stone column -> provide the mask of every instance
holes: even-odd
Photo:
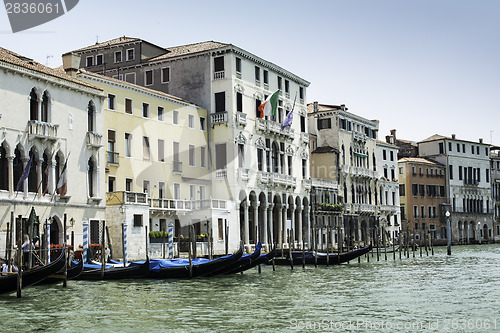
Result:
[[[265,251],[269,251],[269,246],[264,244],[268,244],[267,221],[267,216],[268,212],[267,211],[267,207],[266,203],[262,203],[260,206],[262,210],[262,237],[261,241],[264,246]]]
[[[257,243],[259,239],[258,235],[259,233],[259,227],[258,225],[259,221],[258,206],[256,201],[255,204],[253,207],[253,220],[255,227],[253,231],[254,233],[255,231],[254,240],[254,244],[258,244]]]
[[[292,204],[289,208],[291,212],[291,229],[293,229],[293,234],[294,235],[290,234],[290,243],[294,245],[295,247],[295,235],[297,234],[297,230],[295,230],[295,210],[293,205]],[[291,246],[290,244],[289,246]]]
[[[312,247],[311,238],[311,224],[309,212],[309,205],[305,206],[304,205],[305,215],[305,222],[307,226],[307,245],[310,247]]]
[[[281,204],[277,204],[276,206],[278,210],[278,221],[275,222],[278,224],[278,235],[277,242],[281,247],[281,245],[283,242],[283,226],[282,222],[283,218],[282,211],[281,212],[283,205]]]
[[[36,185],[37,187],[38,195],[41,199],[43,191],[42,179],[43,175],[42,176],[43,170],[43,158],[39,159],[38,158],[37,169],[36,168],[37,175],[37,181]]]
[[[269,228],[268,243],[269,243],[270,240],[270,244],[268,244],[268,251],[271,249],[274,243],[273,238],[273,205],[271,202],[268,206],[267,210],[268,218],[268,228],[266,228],[266,233]]]
[[[298,243],[301,248],[304,244],[303,236],[303,232],[302,213],[302,205],[298,205],[300,206],[297,206],[298,216],[298,229],[296,232],[298,236]]]
[[[281,228],[282,242],[285,243],[287,242],[286,228],[287,214],[287,205],[285,204],[282,205],[282,210],[281,214],[282,214],[281,224]]]
[[[249,209],[246,199],[242,204],[244,212],[244,243],[246,247],[246,250],[249,251],[249,242],[250,244],[249,237],[249,213],[248,209]]]
[[[55,184],[56,179],[55,168],[56,163],[55,159],[52,159],[48,162],[50,162],[49,168],[48,183],[48,189],[50,194],[52,195],[55,191],[57,184]]]
[[[9,196],[13,196],[15,191],[14,184],[13,165],[13,161],[15,157],[16,156],[12,155],[7,157],[8,163],[8,182]]]
[[[24,198],[27,198],[28,194],[28,183],[29,175],[23,182],[22,186],[24,195]],[[27,163],[28,163],[29,159],[25,157],[23,157],[21,158],[22,164],[22,168],[23,172],[26,167]]]

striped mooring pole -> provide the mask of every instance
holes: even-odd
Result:
[[[84,263],[87,263],[87,258],[88,240],[88,225],[89,225],[87,221],[84,221],[83,224],[83,249],[82,258]]]
[[[122,223],[123,241],[123,258],[124,266],[128,265],[127,264],[127,226],[126,222],[124,222]]]
[[[172,259],[173,259],[173,243],[174,225],[171,223],[169,223],[168,228],[168,240],[169,254],[169,258]]]
[[[50,224],[49,220],[46,220],[46,235],[47,253],[47,263],[48,265],[51,261],[50,256]]]

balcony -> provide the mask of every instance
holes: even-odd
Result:
[[[290,187],[295,188],[296,186],[296,177],[293,177],[289,175],[287,175],[276,173],[271,173],[269,179],[269,183],[274,185],[277,186]]]
[[[227,179],[227,169],[220,169],[215,171],[215,179],[218,180],[223,180]]]
[[[249,169],[245,168],[239,168],[238,171],[238,175],[240,180],[246,182],[250,179],[249,173]]]
[[[268,172],[264,172],[260,171],[259,174],[259,179],[260,183],[264,184],[268,184],[269,182],[269,174]]]
[[[398,209],[398,207],[393,205],[379,205],[381,213],[389,214],[393,214],[397,213]]]
[[[173,172],[176,173],[182,173],[182,162],[178,161],[173,161]]]
[[[47,140],[57,140],[57,132],[59,125],[57,124],[53,124],[36,120],[29,120],[28,123],[28,134],[36,138]]]
[[[119,152],[107,151],[107,162],[110,164],[119,165]]]
[[[214,76],[213,79],[214,81],[218,80],[222,80],[225,79],[225,71],[216,71],[218,72],[214,72]]]
[[[152,214],[156,213],[163,214],[167,212],[186,212],[199,211],[203,209],[223,210],[227,209],[227,202],[224,200],[207,199],[205,200],[188,200],[168,199],[152,198],[148,200],[148,205]]]
[[[225,111],[223,112],[219,112],[213,113],[209,116],[211,116],[211,122],[212,126],[215,125],[223,124],[227,124],[227,112]]]
[[[309,138],[309,133],[302,132],[301,135],[301,142],[305,144],[309,144],[310,139]]]
[[[338,185],[337,181],[326,180],[324,179],[311,178],[311,183],[312,187],[320,188],[337,189],[338,189]]]
[[[303,179],[302,182],[302,188],[307,191],[311,189],[312,185],[312,183],[311,179]]]
[[[110,192],[106,193],[106,205],[112,205],[133,204],[139,204],[143,205],[147,204],[147,194],[143,193],[131,192],[122,191],[118,192]]]
[[[265,133],[274,134],[282,136],[286,138],[289,138],[293,140],[295,132],[294,129],[290,128],[290,126],[285,127],[282,131],[281,127],[281,123],[270,120],[263,119],[259,118],[256,119],[256,124],[257,130],[259,130]]]
[[[245,126],[247,123],[247,116],[246,114],[241,112],[237,112],[236,117],[237,126],[238,125]]]
[[[102,141],[102,134],[96,133],[97,132],[88,131],[86,135],[86,140],[87,146],[94,148],[100,148],[103,146]]]
[[[479,183],[479,181],[475,179],[464,179],[464,185],[471,186],[477,186]]]

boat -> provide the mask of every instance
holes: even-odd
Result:
[[[239,270],[240,268],[248,266],[252,263],[256,261],[261,255],[262,243],[259,241],[256,246],[254,252],[250,254],[243,254],[239,260],[232,263],[218,270],[216,270],[206,276],[212,276],[217,275],[228,274],[233,271]],[[241,271],[246,270],[245,268]]]
[[[276,256],[277,252],[276,246],[274,246],[273,250],[266,254],[262,254],[255,260],[249,262],[245,265],[241,265],[235,269],[232,270],[225,273],[226,274],[233,274],[242,272],[257,266],[261,264],[266,264]]]
[[[301,251],[292,251],[293,265],[300,265],[304,262],[303,258],[305,258],[305,264],[312,265],[334,265],[344,263],[350,261],[359,257],[371,251],[372,245],[365,247],[347,252],[338,254],[339,253],[329,253],[329,254],[322,252],[317,252],[317,262],[316,259],[316,251],[305,251],[304,253]],[[275,259],[275,265],[290,265],[290,258],[289,254],[283,258],[279,258]]]
[[[101,268],[88,268],[84,269],[80,275],[75,278],[78,280],[106,280],[129,279],[144,278],[148,276],[149,272],[150,264],[149,258],[140,265],[133,265],[132,263],[125,267],[115,267],[107,265],[103,271]]]
[[[161,259],[151,260],[149,275],[150,278],[159,279],[163,279],[176,278],[174,279],[191,278],[205,276],[220,270],[227,266],[239,261],[243,254],[243,246],[241,245],[238,251],[231,255],[223,256],[213,260],[199,259],[192,260],[192,264],[190,268],[189,260],[185,259]]]
[[[66,257],[66,252],[64,247],[58,258],[52,262],[44,266],[37,266],[31,269],[22,272],[22,289],[35,284],[47,278],[51,275],[55,274],[64,268]],[[8,293],[13,292],[17,290],[17,274],[10,274],[8,275],[0,275],[0,293]]]
[[[69,280],[75,279],[83,272],[84,268],[83,260],[78,262],[73,262],[73,265],[72,265],[67,268],[67,272],[66,279]],[[52,275],[41,281],[37,283],[35,285],[51,284],[60,282],[64,280],[65,278],[63,274],[64,272],[64,268],[58,272],[54,275]]]

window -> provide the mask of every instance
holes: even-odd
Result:
[[[300,119],[301,132],[304,133],[306,132],[306,120],[305,116],[302,116],[301,114]]]
[[[153,85],[153,70],[146,70],[144,76],[145,74],[145,86]]]
[[[394,152],[392,151],[390,151],[390,161],[394,161]]]
[[[204,185],[200,185],[199,188],[199,200],[205,200],[206,198],[206,187]]]
[[[453,180],[453,166],[451,165],[449,165],[449,179],[452,180]]]
[[[157,110],[158,112],[158,121],[164,121],[164,108],[160,106],[159,105]]]
[[[439,144],[439,154],[444,154],[444,145],[441,141]]]
[[[261,117],[261,111],[259,111],[259,107],[262,103],[261,104],[261,100],[257,99],[255,101],[256,108],[255,111],[256,118],[260,118]],[[262,114],[262,118],[265,116]],[[267,99],[267,96],[264,97]],[[262,113],[263,113],[265,112],[263,110]]]
[[[330,129],[331,127],[331,118],[326,118],[328,119],[319,119],[317,120],[317,124],[318,130],[326,129]]]
[[[412,192],[413,196],[417,196],[418,194],[418,184],[412,184]]]
[[[207,149],[205,146],[201,146],[203,147],[200,147],[200,167],[205,168],[207,167],[206,163]]]
[[[174,199],[179,200],[181,199],[181,188],[179,183],[174,183],[173,185],[173,189]]]
[[[93,56],[88,56],[90,57],[86,57],[86,67],[90,67],[93,66]]]
[[[151,194],[150,189],[150,184],[149,180],[143,180],[143,193]]]
[[[462,180],[463,179],[462,170],[463,170],[461,165],[460,167],[459,165],[458,170],[458,174],[459,180]]]
[[[302,178],[304,178],[304,180],[307,176],[307,164],[308,164],[306,159],[302,159]]]
[[[116,177],[112,176],[109,176],[108,179],[108,192],[115,192],[116,190]]]
[[[279,75],[277,78],[277,82],[278,88],[281,92],[282,90],[282,79]]]
[[[299,97],[302,101],[304,98],[304,91],[303,87],[299,87]]]
[[[269,83],[269,74],[267,70],[263,70],[263,75],[264,85],[268,85]]]
[[[288,162],[287,160],[288,168],[288,175],[290,175],[291,176],[293,172],[293,169],[292,156],[288,156]]]
[[[115,151],[116,132],[113,130],[108,130],[108,163],[118,163],[118,157]]]
[[[160,139],[158,139],[158,161],[164,162],[165,160],[165,147],[164,140]]]
[[[431,218],[433,217],[432,212],[432,206],[428,206],[428,217]]]
[[[196,185],[192,184],[190,184],[189,187],[189,200],[193,201],[196,200]]]
[[[289,80],[285,80],[285,93],[290,93],[290,89]]]
[[[215,164],[216,170],[223,169],[225,169],[227,164],[226,145],[225,143],[221,144],[216,144],[215,147]]]
[[[466,144],[462,144],[462,152],[465,153],[466,152],[465,145]]]
[[[132,134],[128,133],[125,133],[125,156],[127,157],[131,157],[132,153]]]
[[[150,146],[149,137],[143,136],[143,160],[150,160]]]
[[[112,110],[116,110],[116,96],[112,94],[108,94],[108,109]]]
[[[241,93],[237,92],[236,95],[236,110],[239,112],[243,112],[243,95]]]
[[[114,54],[114,61],[115,63],[119,63],[122,62],[122,52],[120,51],[116,51]]]
[[[128,193],[129,192],[133,191],[133,179],[129,178],[126,178],[125,181],[125,189]]]
[[[150,117],[149,104],[147,103],[142,103],[143,116],[144,118],[148,118]]]
[[[200,130],[205,131],[206,131],[206,118],[204,117],[200,117]]]
[[[91,132],[95,131],[95,121],[96,123],[95,114],[95,108],[91,100],[88,104],[87,110],[88,114],[88,131]],[[42,111],[42,121],[44,121],[44,115]],[[45,115],[45,118],[47,118],[47,115]],[[44,97],[46,96],[44,92]]]
[[[190,144],[189,147],[189,166],[194,167],[195,165],[195,146]]]
[[[188,127],[192,129],[194,129],[194,116],[193,114],[189,114],[188,117]]]
[[[225,70],[224,63],[224,58],[223,56],[219,56],[214,58],[214,72],[222,72]]]
[[[421,208],[421,218],[425,218],[425,206],[422,205]]]
[[[158,187],[158,196],[160,199],[164,199],[165,197],[165,183],[163,182],[159,182]]]
[[[161,77],[162,83],[166,83],[170,82],[170,67],[163,67],[165,68],[161,68]]]
[[[133,114],[133,101],[131,99],[125,98],[125,113],[129,114]]]
[[[485,147],[485,155],[488,156],[489,155],[489,151],[487,147]]]
[[[218,218],[218,239],[219,241],[223,241],[224,239],[224,231],[223,220],[222,218]]]
[[[255,79],[256,83],[260,84],[260,67],[256,66],[255,67]]]
[[[413,206],[413,212],[414,218],[418,218],[418,206],[414,205],[416,206]],[[418,226],[415,228],[418,229]]]
[[[423,196],[421,197],[425,196],[425,185],[423,184],[419,184],[419,190],[420,196]]]
[[[386,150],[383,150],[383,160],[386,160],[387,158],[386,154]]]
[[[133,226],[136,227],[142,227],[143,225],[143,215],[138,214],[134,214],[134,222]]]
[[[405,184],[400,184],[399,186],[399,190],[400,196],[405,196]]]
[[[471,154],[474,154],[474,148],[475,148],[472,144],[471,146]]]
[[[403,173],[403,169],[401,166],[399,169],[399,174],[402,175]]]
[[[244,147],[244,145],[242,144],[238,144],[238,166],[239,168],[243,168],[245,165]]]
[[[133,49],[127,49],[126,52],[126,61],[129,61],[134,60],[135,56],[135,50]]]
[[[179,111],[177,110],[173,110],[172,115],[173,119],[172,117],[172,122],[174,125],[178,125],[179,123]]]
[[[451,152],[452,150],[452,143],[450,142],[448,142],[448,151]]]
[[[259,148],[257,150],[257,157],[258,169],[259,171],[263,171],[263,149]]]
[[[226,111],[225,106],[225,92],[218,92],[220,93],[215,93],[215,111],[218,112],[224,112]]]
[[[460,144],[458,143],[456,144],[457,152],[460,152]]]
[[[237,73],[241,73],[241,58],[236,57],[236,71]]]
[[[134,73],[126,73],[125,76],[125,81],[129,83],[136,84],[136,74]]]
[[[486,170],[486,182],[489,182],[489,171],[491,170],[487,169]]]

